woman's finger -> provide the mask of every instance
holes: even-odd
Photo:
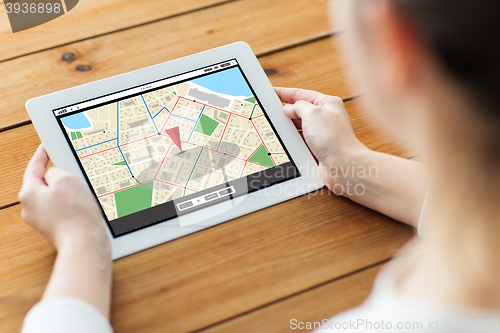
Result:
[[[343,104],[343,101],[340,97],[336,96],[325,95],[318,92],[309,90],[293,88],[284,88],[276,87],[275,90],[283,103],[288,103],[293,104],[301,100],[302,100],[317,106],[325,106],[330,104],[337,105],[337,106]]]
[[[50,167],[45,174],[45,182],[50,186],[56,183],[61,180],[64,180],[65,182],[69,181],[72,176],[72,175],[65,171],[56,167]]]
[[[295,102],[295,104],[288,104],[283,107],[283,111],[285,115],[292,119],[301,119],[305,116],[306,116],[309,111],[315,107],[314,105],[310,103],[303,100],[298,100],[300,101]]]
[[[43,180],[44,178],[45,170],[47,166],[49,159],[47,154],[43,146],[44,145],[40,145],[29,162],[25,171],[24,176],[24,183],[29,184],[45,184]]]
[[[279,97],[282,102],[285,103],[293,104],[300,100],[306,101],[314,105],[315,100],[319,98],[324,95],[318,92],[308,90],[293,88],[286,88],[276,87],[275,90]]]
[[[295,111],[295,108],[293,104],[288,104],[283,107],[283,111],[286,116],[293,120],[294,119],[299,119],[299,117]]]

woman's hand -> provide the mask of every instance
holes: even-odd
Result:
[[[87,188],[74,176],[60,169],[53,167],[45,171],[49,160],[44,147],[40,145],[29,163],[25,172],[23,184],[19,196],[22,207],[22,217],[28,224],[38,231],[59,250],[66,245],[78,241],[89,241],[105,248],[109,248],[109,241],[105,233],[101,212],[95,199]]]
[[[314,91],[288,88],[274,88],[283,103],[290,103],[284,106],[284,113],[293,120],[297,128],[302,130],[303,137],[309,148],[319,162],[320,174],[323,182],[331,191],[336,192],[336,184],[344,185],[345,181],[342,176],[341,170],[346,170],[351,164],[353,156],[361,151],[369,151],[356,137],[341,98],[322,94]]]
[[[60,169],[53,167],[45,171],[49,160],[44,147],[40,145],[29,163],[25,172],[23,185],[19,194],[19,198],[23,209],[22,216],[25,221],[38,231],[57,248],[58,254],[50,280],[44,293],[43,299],[67,297],[76,298],[83,300],[99,309],[103,314],[109,317],[112,273],[110,241],[107,236],[98,204],[87,187],[72,175]]]
[[[293,120],[298,129],[302,129],[303,136],[308,146],[319,162],[319,172],[324,184],[334,193],[348,197],[354,201],[401,221],[414,226],[418,225],[422,205],[427,189],[425,173],[420,163],[369,150],[356,138],[342,100],[338,97],[328,96],[312,91],[298,89],[276,88],[278,95],[284,103],[291,103],[284,106],[284,113]]]

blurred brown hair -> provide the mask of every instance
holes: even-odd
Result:
[[[496,128],[500,131],[500,95],[498,87],[498,81],[500,77],[500,9],[500,0],[390,0],[413,20],[426,39],[439,60],[452,77],[458,80],[470,91],[475,102],[479,104],[478,116],[487,117],[486,121],[494,121]]]

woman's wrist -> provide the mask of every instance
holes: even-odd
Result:
[[[61,230],[55,242],[56,247],[58,252],[72,252],[75,250],[84,250],[93,252],[102,257],[103,260],[108,260],[111,256],[111,248],[109,239],[106,234],[103,226],[96,224],[96,222],[86,221],[76,221],[68,223],[68,225],[72,225],[71,229]],[[78,228],[73,226],[78,225]]]
[[[329,180],[327,183],[333,184],[333,188],[330,188],[334,193],[348,197],[352,197],[354,195],[361,195],[363,191],[362,190],[369,178],[373,176],[377,177],[376,166],[372,165],[374,152],[360,143],[360,144],[344,152],[339,156],[332,155],[323,165],[326,167]]]
[[[94,306],[109,318],[112,275],[112,263],[110,242],[104,231],[104,226],[84,223],[90,221],[64,221],[70,223],[79,222],[70,229],[59,230],[64,238],[58,239],[56,246],[58,252],[52,275],[43,297],[45,299],[67,297],[80,299]]]

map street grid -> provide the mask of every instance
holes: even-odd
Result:
[[[191,81],[182,83],[149,92],[63,118],[66,132],[107,217],[110,221],[129,214],[176,199],[288,162],[288,157],[254,96],[232,96],[212,91]],[[179,127],[182,153],[165,130]],[[70,129],[71,117],[85,117],[84,122],[90,124],[87,128]]]

